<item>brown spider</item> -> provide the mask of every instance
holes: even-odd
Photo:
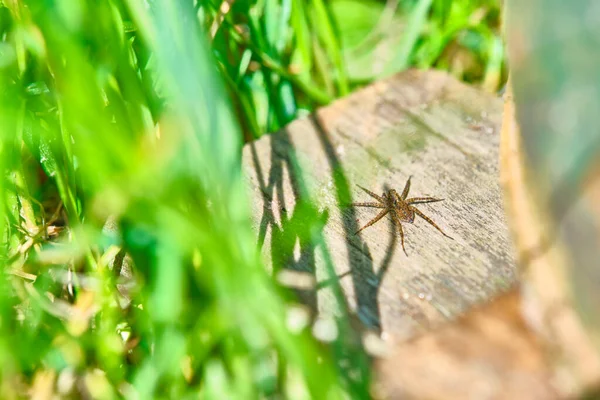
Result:
[[[404,244],[404,235],[401,222],[413,223],[416,214],[432,225],[445,236],[451,239],[454,239],[442,231],[433,221],[412,205],[421,204],[436,202],[445,200],[431,197],[417,197],[406,199],[410,189],[411,175],[408,179],[401,195],[398,194],[396,190],[392,189],[380,196],[358,185],[357,186],[379,202],[366,202],[352,203],[352,206],[369,207],[382,209],[382,211],[364,226],[355,233],[356,234],[368,227],[376,223],[386,215],[390,213],[399,230],[403,250],[407,256]]]

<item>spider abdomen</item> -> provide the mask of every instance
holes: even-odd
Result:
[[[400,220],[400,221],[409,223],[413,223],[415,217],[415,213],[410,208],[406,207],[397,207],[395,211],[396,214]]]

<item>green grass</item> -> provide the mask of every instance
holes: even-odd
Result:
[[[500,32],[501,14],[498,0],[424,0],[402,1],[349,0],[279,1],[265,0],[254,3],[237,2],[224,14],[219,6],[205,7],[206,25],[212,34],[212,46],[247,139],[277,130],[288,122],[365,84],[411,67],[445,69],[458,78],[492,91],[499,90],[505,79],[504,53]]]
[[[30,1],[1,3],[0,10],[0,221],[2,273],[0,277],[0,397],[8,399],[53,392],[67,398],[133,398],[198,398],[340,398],[367,398],[370,382],[368,360],[360,345],[345,339],[351,335],[347,311],[337,319],[338,339],[326,346],[313,339],[309,325],[292,333],[286,322],[295,300],[291,292],[277,284],[263,268],[250,224],[250,210],[239,165],[242,143],[277,129],[292,120],[367,83],[412,66],[448,69],[460,78],[494,91],[502,84],[504,58],[498,32],[498,1],[406,1],[399,4],[361,1],[237,1],[229,6],[208,1],[193,4],[162,0],[147,8],[143,1]],[[327,257],[319,232],[324,220],[309,200],[300,205],[295,216],[306,223],[295,236],[318,245]],[[118,264],[124,250],[131,259],[137,285],[130,291],[131,305],[120,306]],[[114,216],[118,229],[104,229],[108,216]],[[294,247],[283,246],[273,252],[290,253]]]

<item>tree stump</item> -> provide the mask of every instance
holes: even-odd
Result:
[[[315,318],[325,318],[350,308],[355,328],[362,333],[364,346],[375,356],[376,384],[374,389],[378,397],[408,399],[453,399],[476,398],[499,399],[556,399],[599,394],[600,364],[579,321],[569,302],[532,294],[531,283],[556,282],[557,274],[537,268],[539,280],[532,279],[531,269],[517,273],[503,211],[498,169],[502,99],[465,85],[441,72],[408,71],[364,89],[245,147],[243,164],[252,194],[258,242],[268,266],[289,285],[299,288],[300,299],[313,309]],[[410,196],[439,196],[447,200],[418,206],[455,240],[448,239],[421,218],[403,225],[408,256],[403,253],[393,221],[379,222],[355,236],[355,232],[377,214],[377,209],[352,208],[348,203],[372,201],[357,184],[379,194],[390,188],[400,191],[411,174],[413,178]],[[522,181],[511,96],[507,96],[503,141],[503,165],[507,197],[513,225],[533,225],[522,195],[514,189]],[[522,253],[523,237],[516,235]],[[379,339],[368,341],[375,330]],[[519,274],[524,287],[515,284]]]
[[[246,145],[242,159],[252,193],[254,221],[262,250],[268,265],[275,270],[290,269],[312,274],[317,288],[304,290],[303,298],[323,316],[337,312],[327,269],[328,261],[332,264],[347,303],[365,329],[376,330],[389,340],[405,339],[439,322],[450,319],[497,293],[507,290],[515,280],[515,266],[502,208],[502,198],[498,181],[498,151],[503,100],[465,85],[442,72],[411,70],[370,86],[334,103],[310,116],[293,122],[283,130]],[[396,228],[389,216],[355,236],[356,231],[377,214],[377,210],[348,207],[349,202],[373,201],[357,184],[379,194],[387,188],[394,188],[400,192],[412,174],[411,196],[432,196],[444,198],[442,202],[420,205],[420,209],[455,240],[449,239],[419,217],[411,224],[403,224],[408,257],[403,253]],[[295,218],[299,203],[309,199],[317,204],[321,214],[328,216],[321,233],[325,246],[295,242],[286,254],[282,254],[281,242],[294,242],[303,223]]]

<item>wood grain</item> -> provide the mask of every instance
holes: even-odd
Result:
[[[335,300],[336,287],[340,290],[347,306],[365,330],[374,330],[389,344],[405,339],[449,319],[511,287],[516,275],[498,181],[498,150],[502,100],[462,84],[442,72],[409,71],[363,89],[320,110],[315,114],[293,122],[283,130],[246,145],[243,156],[243,165],[254,205],[253,214],[259,244],[268,266],[275,271],[288,270],[299,271],[316,282],[316,287],[303,287],[301,299],[321,315],[335,315],[342,311]],[[371,200],[356,185],[360,185],[380,194],[387,187],[401,190],[410,174],[412,178],[411,196],[440,196],[446,201],[418,207],[455,240],[449,240],[420,218],[413,224],[404,224],[405,240],[408,257],[402,252],[394,225],[386,218],[358,235],[353,234],[377,213],[373,210],[343,206],[350,202]],[[303,239],[302,207],[307,207],[305,200],[314,200],[325,223],[321,230],[310,233],[310,240]],[[327,265],[332,265],[335,271],[333,280]]]

